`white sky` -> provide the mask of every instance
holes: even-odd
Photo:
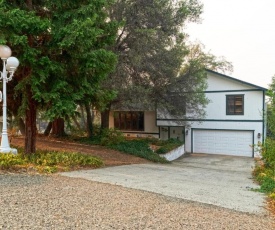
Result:
[[[187,25],[187,32],[190,36],[190,41],[199,41],[205,45],[205,51],[209,51],[216,56],[223,56],[234,65],[234,72],[228,75],[260,86],[267,87],[271,83],[271,79],[275,74],[275,0],[200,0],[204,5],[204,12],[201,16],[202,20],[202,24],[196,24],[192,23]]]

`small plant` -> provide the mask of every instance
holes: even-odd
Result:
[[[26,160],[20,155],[15,155],[11,153],[0,153],[0,169],[7,169],[12,168],[18,165],[22,165],[26,164]]]

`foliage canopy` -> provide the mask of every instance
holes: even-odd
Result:
[[[206,76],[205,68],[210,68],[216,70],[222,67],[231,68],[230,64],[226,61],[217,59],[215,56],[204,52],[201,45],[190,45],[188,42],[188,35],[184,32],[184,28],[187,22],[197,22],[202,11],[202,4],[196,0],[181,0],[177,1],[167,0],[143,0],[139,1],[129,0],[117,0],[109,9],[110,19],[121,22],[115,44],[110,48],[118,55],[118,63],[115,71],[105,81],[105,88],[114,90],[118,92],[117,98],[111,102],[113,109],[119,109],[152,110],[157,109],[162,110],[163,114],[171,114],[176,117],[184,117],[186,108],[192,109],[193,115],[199,117],[204,115],[203,108],[207,101],[202,93],[206,86],[205,80]]]

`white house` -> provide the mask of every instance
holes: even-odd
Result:
[[[210,101],[206,108],[206,117],[202,120],[194,118],[185,120],[188,124],[186,127],[180,126],[176,120],[168,118],[164,119],[159,116],[155,111],[112,111],[110,114],[110,127],[120,128],[127,136],[142,137],[155,137],[163,139],[173,138],[177,138],[185,141],[185,151],[192,153],[201,153],[218,154],[233,155],[253,157],[258,154],[254,149],[253,145],[264,141],[266,134],[265,121],[264,117],[265,111],[265,88],[212,71],[208,70],[207,75],[208,88],[204,93]]]

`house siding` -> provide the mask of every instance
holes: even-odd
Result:
[[[262,92],[260,91],[253,91],[245,92],[239,91],[241,92],[225,92],[211,93],[207,93],[205,94],[208,99],[209,99],[209,103],[207,106],[206,111],[206,115],[205,119],[217,119],[221,120],[225,119],[238,120],[262,120],[263,118]],[[226,115],[226,95],[238,95],[244,94],[244,114],[242,115]]]
[[[253,134],[253,138],[251,141],[251,145],[256,144],[259,142],[263,142],[265,137],[266,131],[264,119],[265,103],[265,89],[260,87],[259,87],[230,78],[224,77],[214,73],[210,72],[207,79],[208,85],[204,95],[209,99],[209,104],[205,107],[206,115],[204,119],[197,119],[187,111],[187,116],[189,119],[181,121],[187,122],[185,134],[185,152],[193,152],[192,145],[193,145],[192,140],[193,131],[197,129],[208,130],[243,131],[251,131]],[[243,95],[244,99],[244,111],[243,115],[226,115],[226,95]],[[157,126],[179,126],[179,124],[176,120],[170,119],[157,119]],[[254,155],[256,156],[260,153],[252,151]]]
[[[236,131],[238,135],[242,133],[251,133],[251,145],[259,143],[264,141],[266,135],[265,112],[266,107],[265,100],[265,88],[264,88],[223,75],[212,71],[208,71],[207,80],[208,86],[204,93],[209,100],[209,104],[205,107],[206,115],[203,119],[199,119],[186,111],[187,119],[181,119],[177,120],[167,116],[164,119],[161,115],[154,111],[144,111],[144,126],[145,128],[143,132],[134,132],[128,131],[124,133],[128,136],[140,136],[145,137],[150,136],[163,139],[174,138],[185,140],[185,152],[193,152],[193,135],[195,130],[216,130],[217,132],[221,131],[218,135],[223,133],[224,137],[232,131]],[[226,95],[243,95],[243,114],[239,115],[226,115]],[[113,113],[110,113],[110,127],[114,127],[113,121],[114,123]],[[251,156],[257,156],[259,153],[253,150],[251,146]],[[238,137],[234,139],[237,141]]]

